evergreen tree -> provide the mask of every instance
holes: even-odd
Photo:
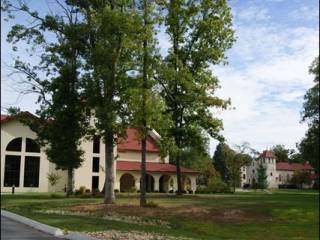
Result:
[[[268,188],[266,187],[268,186],[267,179],[266,168],[261,164],[260,164],[257,170],[257,188],[262,189]]]
[[[215,168],[220,174],[222,179],[225,183],[230,184],[230,173],[227,167],[227,165],[228,153],[232,150],[224,143],[220,142],[217,146],[213,157],[213,164]]]

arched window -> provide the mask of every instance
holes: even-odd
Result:
[[[4,185],[6,187],[10,187],[14,185],[15,187],[19,187],[20,181],[20,171],[21,161],[25,160],[24,161],[24,175],[23,187],[39,187],[39,181],[40,159],[40,148],[38,144],[33,140],[29,138],[26,138],[25,145],[25,152],[26,157],[22,158],[22,137],[16,138],[9,142],[5,150],[9,152],[11,151],[20,152],[20,154],[10,155],[12,154],[5,154],[5,162]],[[33,153],[32,156],[28,156],[28,153]]]
[[[22,148],[22,138],[16,138],[11,141],[9,143],[6,148],[6,151],[14,151],[21,152]]]
[[[26,152],[33,152],[40,153],[40,148],[38,144],[33,140],[29,138],[26,138]]]

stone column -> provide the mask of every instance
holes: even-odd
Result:
[[[154,190],[155,192],[159,192],[159,183],[160,175],[156,174],[155,174],[153,175],[152,175],[154,179]]]
[[[171,176],[173,180],[173,190],[174,194],[178,189],[178,186],[177,179],[176,175],[172,176]]]
[[[136,191],[140,191],[140,176],[135,176],[135,188],[138,190]]]
[[[197,187],[196,182],[196,176],[190,176],[191,185],[191,189],[193,193],[194,194],[196,190]]]

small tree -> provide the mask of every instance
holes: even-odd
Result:
[[[51,173],[47,173],[47,178],[51,186],[54,187],[58,182],[61,178],[61,176],[56,173],[52,172]]]
[[[310,182],[310,177],[309,173],[304,171],[299,171],[299,170],[294,172],[292,177],[290,181],[292,184],[296,184],[299,188],[302,188],[303,184],[310,184],[311,180]]]
[[[267,180],[266,168],[261,164],[260,164],[257,170],[257,188],[259,189],[263,189],[267,188],[268,185]]]

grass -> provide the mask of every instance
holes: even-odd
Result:
[[[65,198],[61,195],[37,194],[1,195],[1,208],[26,216],[41,222],[67,230],[80,231],[93,231],[116,230],[153,232],[169,236],[178,236],[199,239],[229,239],[246,240],[267,238],[272,239],[319,239],[319,193],[314,191],[288,190],[274,190],[272,194],[256,192],[229,194],[199,195],[186,195],[180,198],[174,195],[154,194],[148,195],[148,199],[159,207],[141,209],[138,205],[139,201],[137,194],[118,194],[115,206],[106,206],[102,204],[103,199],[97,197]]]

